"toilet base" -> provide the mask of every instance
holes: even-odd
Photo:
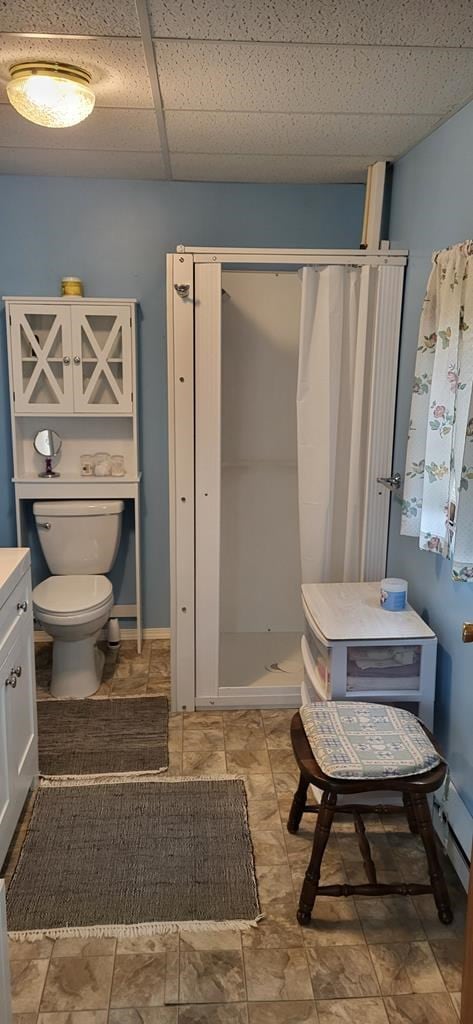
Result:
[[[58,639],[53,640],[52,677],[50,691],[53,697],[86,698],[95,693],[100,686],[105,659],[105,655],[96,647],[97,635],[71,642]]]

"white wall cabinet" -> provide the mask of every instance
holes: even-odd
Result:
[[[0,554],[0,578],[3,574],[3,584],[0,589],[0,833],[0,867],[4,860],[29,790],[38,772],[37,735],[32,609],[29,552],[25,549],[3,549]],[[2,573],[6,560],[8,575]]]
[[[46,499],[124,499],[132,503],[134,522],[135,576],[136,590],[134,602],[114,604],[111,616],[136,620],[138,652],[141,648],[142,632],[140,544],[140,470],[139,466],[136,337],[137,302],[133,299],[105,298],[6,296],[4,300],[7,329],[17,536],[19,546],[30,543],[30,501]],[[124,457],[124,476],[84,477],[81,473],[81,455],[101,451]],[[34,450],[34,438],[38,430],[46,427],[55,430],[63,440],[61,450],[53,465],[59,476],[46,479],[41,476],[45,460]]]
[[[133,304],[111,302],[107,304],[80,299],[76,304],[68,300],[37,303],[27,300],[9,303],[8,320],[15,412],[22,415],[61,414],[131,415],[133,410]]]

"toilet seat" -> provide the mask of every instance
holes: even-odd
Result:
[[[111,582],[104,575],[65,575],[49,577],[34,588],[32,595],[35,614],[46,624],[78,625],[101,617],[106,610],[113,605],[113,591]]]

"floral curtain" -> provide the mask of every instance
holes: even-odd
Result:
[[[467,241],[435,254],[421,315],[407,449],[401,534],[419,537],[420,549],[433,551],[452,560],[452,579],[459,581],[473,581],[473,418],[472,395],[473,371],[473,241]]]

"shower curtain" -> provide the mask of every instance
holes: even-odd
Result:
[[[457,581],[473,582],[473,242],[468,241],[433,254],[433,264],[421,315],[410,419],[402,513],[401,534],[419,537],[419,547],[452,559],[452,577]]]
[[[326,266],[303,268],[302,287],[297,402],[299,513],[302,582],[326,582],[359,581],[363,579],[362,542],[365,509],[366,449],[370,395],[371,332],[369,326],[373,304],[371,283],[377,270],[369,267]]]

